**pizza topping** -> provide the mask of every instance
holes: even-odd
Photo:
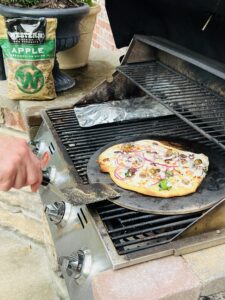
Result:
[[[198,183],[200,184],[208,169],[208,158],[203,154],[196,154],[189,152],[175,149],[170,145],[169,147],[159,143],[149,140],[144,140],[136,142],[116,145],[106,153],[104,155],[99,161],[100,167],[104,165],[104,172],[108,169],[113,178],[117,179],[118,186],[121,181],[121,187],[133,190],[148,195],[155,195],[164,197],[168,196],[185,195],[194,191]],[[166,193],[162,191],[167,191]]]
[[[164,179],[160,181],[159,184],[159,190],[170,190],[172,187],[171,183],[167,181],[169,180],[166,179]]]
[[[116,164],[119,165],[129,168],[133,167],[136,168],[141,168],[143,166],[144,162],[144,158],[140,156],[138,152],[131,152],[133,153],[125,154],[121,154],[117,157]]]
[[[148,176],[148,170],[147,169],[143,169],[140,173],[140,175],[139,173],[140,177],[144,178]]]
[[[186,185],[189,185],[190,184],[190,180],[189,180],[185,178],[183,180],[182,178],[182,183]]]
[[[200,159],[195,159],[194,161],[194,165],[197,166],[198,166],[202,164],[202,160]]]
[[[153,175],[157,175],[155,174],[160,173],[160,169],[153,169],[153,168],[149,170],[150,174]]]
[[[110,161],[110,159],[108,158],[104,158],[103,161],[106,162]]]
[[[115,178],[119,179],[120,180],[124,180],[125,178],[125,173],[124,175],[118,167],[116,170],[115,168],[114,174]]]
[[[125,177],[132,177],[134,174],[135,176],[135,174],[137,171],[137,169],[133,168],[128,169],[125,173]]]
[[[183,165],[187,163],[187,160],[185,159],[181,159],[181,162]]]
[[[172,158],[168,159],[165,159],[165,163],[169,164],[170,163],[172,162]]]
[[[173,176],[173,175],[172,171],[167,170],[165,173],[167,177],[169,177]]]
[[[122,147],[123,152],[127,153],[133,151],[137,149],[137,147],[133,144],[124,144]]]
[[[167,149],[166,153],[165,154],[166,157],[169,157],[173,155],[173,150],[171,149]]]

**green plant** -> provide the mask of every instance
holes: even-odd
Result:
[[[81,2],[89,5],[89,6],[93,6],[94,5],[94,1],[92,0],[81,0]]]

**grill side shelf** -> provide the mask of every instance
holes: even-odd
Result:
[[[137,63],[124,65],[117,67],[118,71],[125,76],[146,93],[159,102],[208,139],[218,145],[225,151],[225,99],[213,92],[209,89],[198,83],[175,71],[158,61],[153,61],[146,63]]]

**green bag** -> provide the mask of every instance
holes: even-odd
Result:
[[[2,47],[7,74],[8,88],[8,95],[10,99],[17,100],[41,100],[54,99],[56,96],[53,76],[52,75],[52,71],[54,63],[56,48],[56,34],[57,20],[50,18],[6,18],[0,16],[0,46]]]

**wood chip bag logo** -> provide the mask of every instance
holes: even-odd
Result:
[[[20,18],[6,19],[0,16],[0,45],[3,49],[4,59],[7,71],[8,88],[9,92],[9,98],[15,100],[40,100],[53,99],[56,97],[54,81],[52,74],[54,63],[56,47],[56,34],[57,20],[49,18],[41,18],[37,19],[31,18]]]

